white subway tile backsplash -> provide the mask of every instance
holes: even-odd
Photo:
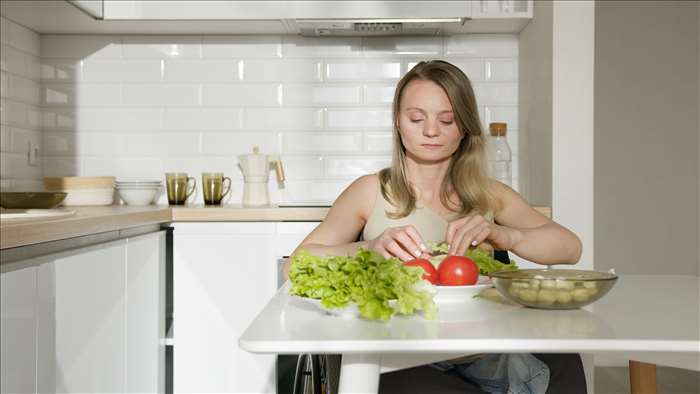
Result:
[[[126,136],[122,132],[96,132],[94,133],[78,133],[75,138],[75,144],[76,154],[82,156],[119,156],[127,153],[131,148],[131,145],[127,151],[125,142]]]
[[[286,35],[282,39],[282,57],[287,58],[300,58],[357,57],[361,56],[362,52],[362,42],[360,37],[319,37],[309,38],[300,36]]]
[[[319,85],[285,84],[283,87],[283,104],[286,106],[315,106],[360,104],[362,99],[361,92],[361,86],[357,84],[347,85]]]
[[[321,80],[321,61],[300,59],[278,60],[266,60],[254,59],[242,61],[240,67],[243,67],[240,71],[243,80],[247,82],[315,82]]]
[[[364,55],[368,57],[386,57],[393,56],[422,55],[432,57],[439,56],[442,52],[442,38],[438,37],[413,37],[397,36],[395,37],[364,37],[362,42],[363,46]]]
[[[474,57],[518,57],[518,34],[470,34],[468,35],[456,35],[445,38],[445,55],[448,56],[456,55]]]
[[[324,173],[324,159],[320,156],[305,156],[285,155],[280,158],[284,167],[286,179],[291,180],[319,179],[323,177]]]
[[[364,92],[364,104],[380,104],[391,105],[393,101],[395,90],[395,84],[366,84]]]
[[[117,176],[117,179],[162,179],[164,175],[164,167],[162,158],[154,157],[134,157],[130,156],[127,161],[119,157],[87,157],[83,158],[80,173],[81,176],[99,176],[112,175]]]
[[[48,156],[73,156],[77,154],[76,141],[78,134],[70,131],[44,131],[44,137],[43,142],[44,150],[44,154]]]
[[[41,60],[39,57],[32,55],[26,55],[25,58],[26,67],[24,76],[30,79],[37,81],[41,80]]]
[[[328,157],[324,160],[325,164],[325,175],[329,178],[333,178],[354,179],[363,175],[375,173],[384,168],[390,166],[391,162],[391,157],[368,157],[356,156],[354,157]]]
[[[358,132],[351,133],[333,132],[285,132],[282,137],[283,143],[283,153],[288,154],[312,154],[335,153],[346,153],[361,152],[362,148],[362,134]]]
[[[125,148],[129,155],[144,156],[152,156],[165,157],[170,156],[193,155],[200,153],[200,138],[199,133],[189,132],[171,132],[142,132],[130,134],[123,134],[125,141]]]
[[[26,154],[29,152],[29,147],[30,143],[42,150],[41,132],[37,130],[30,130],[18,128],[11,128],[11,144],[10,151],[15,153]]]
[[[73,58],[82,59],[105,58],[122,58],[122,52],[121,37],[105,35],[41,35],[41,56],[49,58]]]
[[[22,51],[37,56],[40,54],[40,41],[39,34],[25,27],[8,20],[9,45]]]
[[[28,118],[27,114],[28,110],[27,105],[17,102],[10,100],[4,100],[3,98],[3,102],[0,106],[2,107],[2,116],[0,121],[5,124],[21,127],[28,127]]]
[[[207,84],[203,86],[202,95],[202,104],[206,106],[270,106],[272,107],[280,105],[280,84],[219,84]]]
[[[321,128],[323,123],[323,110],[319,109],[301,108],[247,108],[243,110],[243,128],[257,130],[309,130]]]
[[[40,158],[37,166],[29,166],[28,161],[27,153],[16,153],[2,152],[0,155],[0,177],[4,178],[23,179],[37,179],[41,178],[41,160]]]
[[[41,60],[41,79],[44,81],[52,81],[71,82],[80,78],[82,66],[81,60],[77,59],[47,59],[45,58]]]
[[[237,130],[241,128],[241,116],[239,108],[173,108],[167,107],[163,109],[163,130],[170,130],[195,131],[200,130]]]
[[[492,122],[503,122],[507,123],[507,134],[514,130],[518,130],[519,126],[518,123],[518,106],[505,106],[501,107],[497,106],[488,106],[484,108],[485,115],[482,119],[485,126],[485,130],[488,130],[488,124]]]
[[[401,61],[347,61],[332,61],[327,61],[325,67],[325,78],[331,81],[354,80],[358,81],[375,80],[387,80],[385,79],[398,80],[401,76]]]
[[[13,75],[9,75],[9,93],[8,97],[11,99],[31,104],[38,105],[40,102],[40,93],[39,84],[32,80]]]
[[[391,108],[396,82],[410,66],[421,59],[444,58],[460,67],[474,84],[482,122],[504,121],[509,123],[508,141],[513,151],[513,173],[517,180],[517,86],[518,42],[516,34],[483,34],[432,37],[307,38],[298,36],[96,36],[41,36],[41,68],[36,57],[23,49],[33,38],[26,38],[20,49],[3,36],[2,75],[3,79],[2,118],[2,136],[2,150],[11,149],[14,128],[26,130],[20,139],[37,138],[40,103],[44,111],[41,143],[43,172],[19,163],[17,155],[26,160],[26,152],[11,154],[12,182],[25,176],[34,181],[45,175],[115,175],[121,178],[162,178],[165,171],[186,171],[201,184],[201,171],[221,171],[234,180],[230,203],[239,203],[242,195],[242,179],[236,155],[247,153],[256,145],[263,153],[281,154],[288,179],[279,191],[271,173],[272,202],[333,201],[352,180],[390,165],[393,142]],[[37,101],[35,82],[40,78],[42,82]],[[201,203],[201,190],[193,202]],[[3,152],[3,165],[9,161]]]
[[[380,110],[370,109],[328,109],[326,113],[327,119],[327,127],[331,128],[348,129],[379,128],[387,129],[392,127],[392,113],[391,109]]]
[[[213,59],[201,60],[189,59],[185,60],[179,59],[169,59],[164,61],[164,81],[169,82],[234,82],[239,80],[239,61],[226,59]]]
[[[27,113],[27,122],[26,127],[37,130],[41,128],[43,123],[42,118],[43,115],[40,107],[32,105],[26,105]]]
[[[488,59],[485,61],[486,65],[486,80],[497,82],[517,82],[518,78],[518,65],[517,58],[503,58],[499,59]]]
[[[144,106],[170,106],[174,107],[181,106],[195,106],[200,105],[200,85],[192,84],[124,84],[122,88],[123,100],[123,105]]]
[[[35,191],[43,189],[43,181],[38,180],[26,179],[15,179],[13,182],[13,189],[16,191]],[[43,159],[38,160],[43,164]]]
[[[11,147],[11,142],[10,138],[11,130],[9,126],[5,125],[0,125],[0,151],[5,152],[9,152]]]
[[[197,185],[196,200],[202,204],[201,189],[202,180],[200,175],[204,172],[223,172],[225,176],[229,177],[233,180],[243,178],[237,165],[238,161],[237,158],[229,156],[217,156],[209,155],[205,157],[186,156],[174,158],[175,157],[167,157],[162,160],[163,172],[159,177],[164,178],[164,172],[184,172],[196,179]]]
[[[323,181],[314,180],[312,181],[289,181],[285,182],[285,189],[282,195],[284,202],[289,203],[305,203],[309,201],[318,202],[323,202],[332,203],[350,184],[353,180]]]
[[[76,122],[75,109],[51,108],[44,108],[43,113],[43,127],[45,131],[60,130],[75,130]]]
[[[10,23],[13,23],[7,19],[3,17],[0,17],[0,43],[5,44],[9,44],[10,42]]]
[[[487,106],[513,106],[518,104],[518,87],[517,83],[495,83],[485,84],[475,84],[474,88],[478,105]]]
[[[273,154],[280,152],[278,133],[274,132],[238,132],[206,132],[202,134],[202,154],[207,155],[235,155],[251,153],[254,146],[259,146],[262,153]]]
[[[373,154],[391,154],[393,147],[393,132],[366,132],[365,135],[365,143],[364,150]]]
[[[9,75],[4,72],[0,72],[0,96],[3,97],[7,97],[9,94]]]
[[[486,79],[485,70],[485,62],[481,59],[448,59],[448,61],[461,69],[467,76],[472,83],[484,81]]]
[[[281,38],[278,36],[203,36],[203,56],[206,58],[275,58],[280,57]]]
[[[202,58],[202,38],[198,36],[124,36],[122,40],[122,50],[124,59],[150,58],[155,59],[178,58]]]
[[[75,85],[71,83],[44,83],[42,86],[42,105],[47,106],[81,107],[90,106],[118,106],[122,104],[122,89],[121,84],[85,84]]]
[[[0,45],[0,69],[18,75],[25,75],[26,71],[25,60],[25,54],[22,52],[8,45]]]
[[[161,60],[153,59],[136,59],[132,60],[110,59],[89,59],[83,61],[82,72],[82,79],[86,82],[149,82],[156,83],[162,80]]]
[[[46,108],[44,112],[44,130],[73,130],[77,132],[106,131],[150,131],[160,129],[161,110],[157,108],[115,107],[81,107],[77,109]]]
[[[47,177],[76,176],[80,176],[81,174],[82,159],[78,157],[49,157],[43,157],[43,175]],[[113,173],[105,173],[104,175],[115,174]]]

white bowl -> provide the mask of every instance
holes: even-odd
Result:
[[[143,206],[152,204],[154,200],[158,194],[160,188],[118,188],[119,195],[123,202],[128,205],[137,206]]]
[[[63,190],[68,194],[62,203],[63,206],[93,206],[112,205],[114,198],[114,188],[104,188],[102,189],[77,189]]]
[[[435,287],[437,291],[434,297],[436,302],[466,302],[471,300],[484,289],[493,287],[493,284],[488,276],[479,276],[477,283],[473,285],[457,286],[444,286],[436,285]]]

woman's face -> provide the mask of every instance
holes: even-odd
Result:
[[[450,101],[444,90],[434,82],[416,79],[408,83],[404,89],[399,109],[399,116],[398,123],[400,135],[408,157],[418,162],[436,162],[449,159],[459,146],[462,136],[455,120]]]

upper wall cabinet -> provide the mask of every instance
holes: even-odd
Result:
[[[386,0],[364,1],[234,1],[212,0],[68,0],[64,1],[42,1],[0,2],[0,11],[3,16],[41,33],[50,34],[301,34],[307,36],[439,35],[467,33],[506,33],[519,32],[532,18],[533,0],[492,0],[402,1]]]

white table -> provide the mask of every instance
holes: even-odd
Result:
[[[436,320],[426,320],[420,316],[397,316],[384,323],[352,318],[342,318],[326,314],[307,302],[288,296],[288,283],[272,298],[239,339],[239,346],[245,350],[256,353],[295,354],[302,353],[325,354],[343,354],[339,387],[341,393],[377,393],[380,373],[479,352],[600,353],[624,354],[634,360],[689,369],[700,370],[700,278],[695,276],[621,276],[613,289],[599,301],[583,309],[558,311],[534,309],[502,304],[479,298],[460,303],[442,304]]]

